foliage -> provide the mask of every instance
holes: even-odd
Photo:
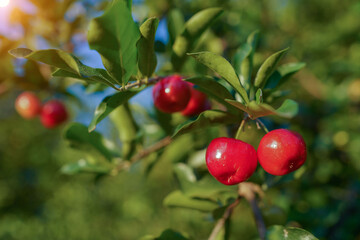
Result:
[[[281,209],[287,221],[279,223],[266,220],[267,239],[355,239],[359,234],[356,216],[360,210],[358,202],[360,189],[358,152],[359,90],[359,21],[360,5],[355,1],[256,2],[252,1],[148,1],[144,3],[116,0],[111,3],[95,7],[82,3],[87,10],[86,15],[80,15],[70,22],[64,17],[75,1],[33,1],[38,11],[36,16],[19,13],[30,20],[13,19],[25,28],[24,38],[16,41],[2,37],[0,53],[1,69],[5,69],[0,79],[0,90],[7,89],[0,102],[2,109],[8,109],[18,88],[37,90],[43,99],[51,96],[54,91],[71,104],[74,116],[80,116],[89,103],[81,100],[81,94],[72,94],[72,89],[80,85],[87,89],[91,97],[102,95],[91,121],[69,123],[63,131],[63,139],[59,140],[60,131],[50,132],[40,128],[37,120],[24,123],[10,110],[1,112],[0,156],[3,160],[0,207],[4,215],[0,221],[0,237],[12,239],[60,239],[64,236],[73,239],[119,238],[126,239],[206,239],[217,221],[238,198],[236,188],[221,185],[208,174],[204,161],[204,150],[212,139],[219,136],[234,137],[237,127],[245,116],[248,122],[240,138],[256,146],[264,130],[289,127],[301,133],[307,142],[309,155],[306,165],[294,173],[281,177],[271,176],[259,168],[250,181],[260,185],[267,195],[259,201],[265,219],[265,210],[272,207]],[[193,118],[187,119],[179,114],[167,115],[148,107],[144,108],[132,103],[138,98],[149,98],[145,94],[160,77],[179,72],[212,100],[212,108]],[[220,232],[218,239],[258,239],[256,227],[248,202],[242,199]],[[71,47],[76,31],[85,34],[85,25],[88,30],[87,39],[92,55],[100,54],[103,68],[90,66],[76,49],[83,42]],[[39,47],[29,42],[39,36],[43,37],[54,49],[34,50]],[[8,49],[13,56],[28,59],[23,66],[24,76],[15,71],[20,62],[7,55]],[[169,42],[160,42],[158,35],[162,30],[169,33]],[[56,29],[64,26],[58,35],[45,28]],[[50,6],[58,10],[55,15],[46,11]],[[14,49],[24,42],[27,46]],[[157,142],[165,144],[156,149]],[[93,11],[97,17],[90,20]],[[74,106],[81,101],[80,109]]]

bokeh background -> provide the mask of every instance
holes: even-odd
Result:
[[[214,225],[207,214],[190,210],[165,208],[162,202],[167,193],[179,188],[171,170],[171,163],[190,156],[186,155],[176,156],[183,145],[175,146],[165,152],[149,174],[144,175],[140,166],[113,177],[95,178],[92,174],[68,175],[59,172],[63,165],[83,158],[83,154],[71,148],[62,137],[63,127],[52,130],[43,129],[38,119],[26,121],[14,111],[14,102],[17,95],[24,90],[33,90],[44,100],[57,97],[66,103],[71,114],[71,121],[89,124],[96,105],[113,90],[90,87],[78,82],[57,80],[50,77],[49,69],[41,65],[12,58],[7,52],[11,48],[25,46],[32,49],[59,48],[73,52],[86,64],[95,67],[102,67],[100,58],[96,52],[90,50],[86,40],[87,25],[90,19],[101,14],[107,1],[89,0],[78,1],[70,0],[10,0],[10,4],[0,9],[0,239],[138,239],[147,234],[159,235],[164,228],[171,228],[186,233],[196,239],[206,239]],[[295,175],[278,179],[267,193],[269,201],[279,206],[286,215],[286,223],[295,226],[301,226],[321,239],[360,239],[360,132],[360,2],[356,0],[262,0],[194,0],[190,1],[164,0],[137,1],[133,2],[133,18],[140,23],[148,16],[156,16],[161,19],[156,37],[156,47],[159,65],[165,65],[169,59],[168,46],[171,40],[167,31],[167,13],[174,8],[179,9],[187,19],[204,8],[218,6],[226,11],[200,41],[199,48],[218,53],[230,58],[250,33],[256,29],[260,30],[260,40],[255,62],[256,67],[271,53],[290,46],[286,61],[298,61],[304,62],[308,65],[281,89],[292,90],[289,96],[300,103],[300,113],[291,121],[279,119],[263,119],[269,128],[290,127],[303,135],[307,143],[309,154],[306,166]],[[256,229],[248,206],[244,201],[235,211],[232,224],[233,239],[255,239]],[[140,109],[153,110],[149,89],[132,100],[132,104]],[[103,121],[97,129],[116,143],[114,128],[109,121]]]

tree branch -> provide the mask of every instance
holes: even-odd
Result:
[[[239,184],[239,188],[238,192],[240,196],[244,197],[249,203],[252,209],[257,227],[260,239],[265,240],[266,232],[266,227],[260,210],[257,204],[256,198],[256,194],[257,192],[260,197],[263,197],[264,194],[260,186],[256,184],[248,182],[244,182]]]
[[[214,240],[216,239],[218,234],[221,230],[225,224],[228,219],[230,218],[235,207],[238,205],[240,198],[237,198],[234,203],[230,204],[226,209],[222,217],[218,220],[209,237],[208,240]]]
[[[169,135],[158,142],[151,146],[145,149],[144,149],[135,155],[130,159],[131,164],[132,163],[136,162],[141,159],[144,158],[154,152],[161,149],[162,148],[168,145],[172,142],[172,139]]]
[[[128,84],[119,88],[116,89],[119,91],[125,91],[132,88],[139,87],[143,85],[150,85],[154,84],[159,81],[163,77],[154,77],[156,78],[146,79],[142,79],[136,82]]]

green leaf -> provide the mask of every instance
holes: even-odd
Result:
[[[244,60],[251,54],[252,48],[250,44],[246,43],[245,43],[240,47],[238,48],[235,54],[232,62],[235,69],[238,75],[240,75],[242,70],[241,71],[241,66]]]
[[[89,147],[95,149],[100,153],[109,161],[111,161],[114,157],[118,156],[105,145],[109,144],[103,137],[100,133],[96,132],[93,132],[89,133],[87,128],[85,125],[78,123],[71,123],[67,128],[64,133],[64,138],[70,142],[72,146],[73,147],[84,150],[86,151]]]
[[[256,98],[256,103],[259,104],[263,102],[263,94],[261,89],[260,88],[256,91],[256,95],[255,98],[256,96],[255,100]]]
[[[317,240],[317,238],[313,235],[307,231],[303,229],[292,227],[286,227],[278,225],[270,227],[267,231],[266,238],[268,240]]]
[[[102,16],[94,19],[90,22],[88,34],[89,47],[99,52],[102,58],[103,64],[111,76],[120,84],[125,85],[132,75],[136,74],[137,68],[137,49],[136,45],[141,36],[138,28],[132,17],[131,12],[128,7],[126,2],[122,0],[115,0],[105,12]]]
[[[255,119],[261,117],[271,115],[276,115],[287,118],[291,118],[295,116],[298,112],[298,104],[294,101],[289,99],[285,100],[281,106],[277,109],[275,109],[271,106],[267,104],[263,103],[258,104],[254,101],[252,101],[246,106],[237,101],[227,99],[224,100],[241,110],[249,114],[250,119]]]
[[[54,72],[52,76],[66,77],[70,77],[84,80],[91,83],[95,82],[99,82],[107,85],[112,87],[116,89],[115,85],[116,83],[107,73],[104,69],[95,69],[82,64],[80,60],[71,54],[61,50],[51,49],[35,51],[25,48],[17,48],[9,51],[10,54],[18,58],[24,58],[35,61],[38,61],[54,67],[60,68]]]
[[[155,70],[157,63],[156,55],[155,52],[154,47],[155,35],[159,22],[158,18],[149,18],[140,26],[141,37],[138,43],[138,57],[139,55],[138,64],[139,70],[141,74],[141,78],[147,77],[151,77]]]
[[[244,88],[241,84],[239,79],[234,69],[231,65],[226,59],[219,55],[209,52],[200,52],[198,53],[194,53],[188,54],[191,56],[195,58],[195,59],[211,69],[217,73],[233,87],[241,96],[245,102],[246,103],[250,102],[247,94]]]
[[[290,63],[279,66],[277,70],[271,75],[265,86],[265,88],[269,88],[271,89],[281,85],[287,81],[290,77],[306,66],[306,63],[300,62],[298,63]]]
[[[253,67],[253,57],[255,53],[256,48],[258,43],[259,36],[259,32],[260,31],[256,30],[249,35],[247,39],[247,44],[249,44],[251,48],[251,50],[247,57],[242,61],[241,68],[241,75],[243,76],[245,85],[246,86],[250,87],[252,83],[251,79],[252,75]]]
[[[224,99],[228,98],[229,99],[234,99],[230,92],[227,89],[227,88],[220,83],[213,79],[214,78],[204,76],[200,76],[198,77],[194,77],[186,79],[184,80],[190,82],[196,85],[195,88],[200,91],[203,92],[210,97],[227,107],[228,110],[232,112],[236,111],[236,109],[234,109],[232,105],[228,104]]]
[[[131,90],[124,92],[119,92],[114,94],[110,96],[105,97],[95,110],[94,116],[88,128],[90,132],[94,130],[95,130],[97,124],[101,121],[107,116],[117,107],[126,102],[131,98],[141,91],[140,89],[135,89],[137,90]]]
[[[171,60],[173,67],[175,71],[180,71],[186,59],[186,53],[190,52],[194,47],[196,42],[209,26],[213,24],[214,22],[224,11],[220,8],[208,8],[197,13],[187,21],[185,25],[181,34],[177,36],[172,49],[173,50]]]
[[[175,41],[176,37],[180,35],[184,27],[185,23],[184,17],[182,13],[179,9],[175,8],[171,10],[170,10],[167,16],[167,26],[169,34],[170,42],[171,46]]]
[[[62,173],[71,175],[79,173],[89,173],[106,174],[110,172],[111,170],[111,168],[110,167],[98,164],[93,164],[84,159],[80,159],[80,160],[74,163],[67,164],[63,166],[60,170]]]
[[[192,209],[206,212],[210,212],[214,210],[220,206],[216,203],[212,201],[202,199],[192,198],[189,197],[184,195],[181,191],[177,190],[169,194],[164,200],[164,205],[168,207],[178,207]]]
[[[258,71],[254,82],[254,86],[260,88],[262,88],[266,83],[266,82],[271,75],[274,71],[277,65],[277,64],[285,53],[290,49],[288,48],[286,48],[274,54],[267,58],[263,64],[261,66]]]
[[[219,124],[225,124],[236,123],[240,121],[239,117],[235,115],[225,112],[218,110],[208,110],[203,112],[194,120],[190,120],[178,126],[173,135],[173,137],[190,132],[196,130],[205,129],[205,128]]]

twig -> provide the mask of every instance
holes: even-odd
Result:
[[[142,85],[150,85],[154,84],[160,80],[162,78],[160,77],[154,77],[156,78],[146,79],[142,79],[136,82],[128,84],[119,88],[116,89],[119,91],[125,91],[132,88],[139,87]]]
[[[238,192],[240,196],[244,197],[249,203],[252,209],[257,227],[260,239],[265,240],[266,232],[266,227],[260,210],[257,204],[256,197],[255,193],[258,193],[260,197],[263,197],[264,193],[261,189],[261,187],[253,183],[248,182],[244,182],[239,184],[239,188]]]
[[[168,145],[172,142],[172,139],[169,135],[158,142],[151,146],[145,149],[144,149],[135,155],[130,159],[131,164],[132,163],[136,162],[141,159],[144,158],[150,154]]]
[[[238,205],[240,198],[237,198],[234,202],[227,207],[222,217],[218,220],[209,237],[208,240],[214,240],[216,239],[218,234],[221,230],[225,224],[228,219],[230,218],[233,211],[236,206]]]
[[[260,124],[266,133],[270,132],[269,131],[265,125],[260,119],[256,119],[256,122]]]

